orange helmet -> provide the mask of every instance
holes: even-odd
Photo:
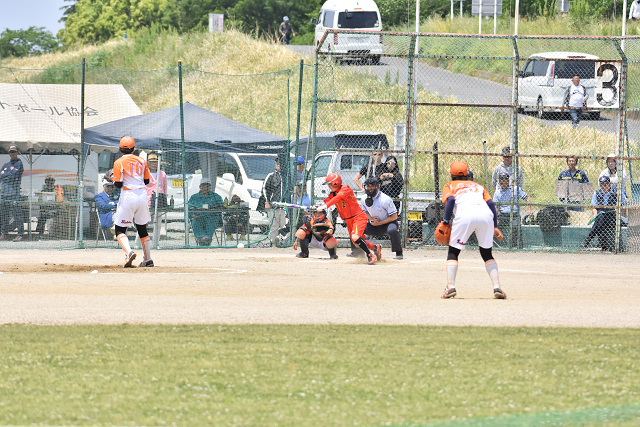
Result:
[[[450,168],[450,172],[451,176],[467,176],[468,174],[468,168],[466,163],[461,161],[455,161],[451,164]]]
[[[121,138],[119,145],[120,148],[129,149],[134,149],[135,147],[135,139],[130,136],[125,136]]]
[[[340,189],[342,185],[342,181],[341,176],[335,173],[328,174],[323,185],[327,183],[329,187],[332,192],[336,191]]]

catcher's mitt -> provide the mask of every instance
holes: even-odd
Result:
[[[439,244],[444,246],[448,246],[451,234],[451,225],[440,222],[434,231],[434,235],[435,239]]]
[[[320,223],[321,224],[314,224],[311,228],[312,233],[316,234],[317,235],[324,236],[331,228],[328,224],[324,224]]]

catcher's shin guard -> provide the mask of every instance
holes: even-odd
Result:
[[[302,253],[307,255],[308,257],[309,251],[309,241],[306,239],[308,238],[304,238],[299,240],[300,244],[300,248]]]

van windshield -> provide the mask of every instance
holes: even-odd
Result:
[[[595,61],[555,61],[555,78],[564,79],[572,79],[576,74],[582,79],[595,79]]]
[[[351,29],[362,28],[378,28],[378,14],[374,11],[368,11],[366,12],[340,12],[338,15],[338,27],[343,29],[347,28]]]
[[[249,156],[245,155],[240,155],[239,157],[246,173],[248,179],[257,180],[264,180],[269,173],[275,171],[275,155],[253,155]]]

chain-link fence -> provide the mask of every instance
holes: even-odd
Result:
[[[453,160],[466,160],[475,180],[485,186],[498,206],[499,226],[506,238],[495,245],[502,248],[527,249],[638,251],[637,228],[640,224],[635,210],[640,200],[640,184],[634,177],[640,158],[640,137],[638,71],[640,38],[475,36],[432,34],[408,34],[335,30],[327,32],[318,45],[313,122],[317,138],[328,133],[382,136],[385,142],[379,146],[372,137],[366,151],[334,145],[333,162],[316,160],[315,173],[344,172],[355,191],[361,190],[363,170],[378,175],[385,173],[404,176],[402,185],[391,184],[388,174],[381,188],[400,203],[401,228],[406,246],[435,245],[432,232],[444,213],[439,190],[450,180],[449,166]],[[399,169],[392,170],[383,158],[378,169],[368,168],[370,152],[382,149],[385,158],[397,159]],[[315,189],[315,198],[323,198],[322,190]]]
[[[271,201],[291,201],[297,185],[295,170],[299,161],[295,139],[301,123],[309,123],[311,102],[301,103],[302,96],[311,99],[313,73],[304,74],[304,66],[264,74],[234,75],[215,74],[181,65],[165,69],[141,71],[111,70],[84,63],[63,68],[32,70],[0,68],[0,156],[2,165],[2,246],[28,248],[115,247],[113,220],[121,190],[102,179],[121,155],[118,147],[121,136],[130,135],[136,139],[136,153],[147,160],[152,175],[147,190],[151,221],[147,226],[156,248],[205,247],[225,247],[291,244],[291,212],[285,209],[274,210]],[[303,93],[303,77],[308,91]]]

